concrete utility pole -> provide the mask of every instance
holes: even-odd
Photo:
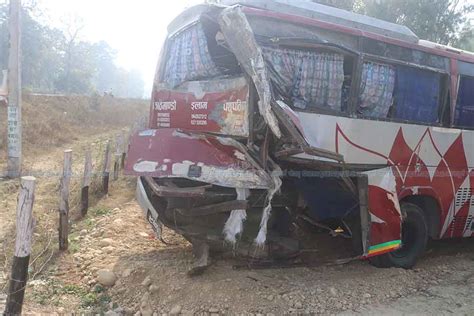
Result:
[[[8,100],[8,163],[7,176],[11,178],[16,178],[21,175],[22,147],[21,101],[21,24],[21,0],[10,0],[9,32],[10,38],[9,63],[8,82],[8,89],[9,93]]]

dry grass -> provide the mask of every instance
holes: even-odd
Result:
[[[49,96],[25,95],[23,102],[23,147],[26,154],[63,145],[71,142],[81,137],[103,132],[120,127],[130,126],[141,116],[145,115],[148,110],[148,101],[140,100],[129,100],[106,97],[101,97],[96,101],[86,96]],[[6,145],[6,108],[2,107],[0,111],[0,157],[5,157]],[[94,109],[98,103],[98,110]]]
[[[36,176],[37,182],[34,212],[36,220],[30,278],[47,269],[50,263],[54,263],[58,256],[57,245],[57,225],[58,215],[57,210],[59,198],[59,183],[62,167],[63,150],[69,148],[73,149],[73,175],[71,182],[69,203],[71,220],[75,222],[79,216],[80,190],[85,150],[91,148],[94,166],[90,200],[92,206],[100,199],[101,175],[104,153],[107,140],[114,140],[115,136],[128,130],[140,118],[148,112],[148,101],[107,98],[98,98],[99,107],[94,107],[97,103],[87,97],[75,96],[64,97],[56,96],[24,96],[23,115],[23,150],[24,154],[23,173]],[[8,275],[14,240],[14,226],[18,180],[0,181],[0,277],[3,272],[5,280]],[[6,108],[0,108],[0,172],[5,165],[6,149]],[[0,293],[6,291],[4,282],[0,287]]]

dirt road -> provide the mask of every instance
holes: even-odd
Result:
[[[90,217],[74,225],[70,253],[60,255],[53,261],[45,274],[31,284],[28,290],[28,310],[32,312],[69,312],[81,310],[100,312],[113,311],[117,313],[134,314],[139,311],[144,315],[156,313],[211,314],[319,314],[382,314],[470,314],[470,302],[474,295],[473,287],[474,275],[474,244],[469,240],[458,242],[437,242],[432,245],[429,252],[414,270],[390,269],[376,269],[364,262],[355,262],[341,266],[309,268],[257,270],[232,270],[233,260],[218,260],[202,277],[189,278],[186,273],[192,262],[191,248],[182,238],[167,230],[164,236],[169,246],[155,240],[137,205],[133,200],[133,180],[122,180],[113,184],[110,196],[102,200],[91,212]],[[103,269],[111,271],[117,278],[114,286],[107,288],[97,285],[97,273]]]
[[[474,241],[468,240],[432,243],[427,254],[414,270],[390,269],[376,269],[365,262],[359,261],[340,266],[328,266],[304,268],[255,270],[233,270],[235,260],[218,259],[203,276],[191,278],[186,274],[193,260],[190,244],[169,230],[164,231],[164,239],[168,244],[156,240],[134,199],[135,180],[122,177],[119,181],[112,183],[109,196],[98,200],[85,219],[73,221],[70,239],[70,250],[66,253],[58,253],[57,245],[43,272],[30,281],[27,291],[25,310],[29,312],[56,313],[75,312],[106,312],[110,315],[123,314],[198,314],[202,315],[235,314],[261,315],[304,314],[472,314],[471,302],[474,297]],[[54,206],[57,202],[57,179],[44,177],[39,186],[35,211],[38,223],[35,237],[39,238],[39,229],[55,231],[56,227],[41,224],[55,222],[57,214]],[[0,213],[2,230],[0,237],[4,244],[12,238],[12,220],[15,208],[16,186],[14,182],[1,182],[2,194]],[[35,173],[60,167],[62,150],[57,150],[36,158],[29,168]],[[76,142],[72,147],[78,154],[90,138]],[[98,278],[104,283],[103,276],[109,277],[110,286],[99,285]],[[8,276],[8,266],[4,266],[0,276]],[[0,294],[0,309],[5,296]]]

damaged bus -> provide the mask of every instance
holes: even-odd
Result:
[[[343,241],[349,250],[344,258],[367,259],[378,267],[412,267],[430,239],[469,237],[473,234],[474,130],[474,54],[422,40],[406,27],[303,0],[227,0],[220,4],[203,4],[187,9],[170,24],[157,68],[147,129],[139,131],[131,138],[126,164],[126,173],[138,176],[137,198],[155,232],[160,235],[163,224],[191,241],[196,256],[195,271],[202,271],[209,263],[209,254],[229,251],[235,255],[263,260],[285,260],[296,257],[311,248],[327,248],[326,242],[314,242],[311,237],[321,235]],[[336,246],[333,251],[347,248]]]

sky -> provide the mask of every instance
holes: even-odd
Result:
[[[166,36],[167,25],[185,8],[203,2],[203,0],[72,0],[36,0],[37,4],[40,9],[40,19],[53,26],[64,28],[64,22],[72,20],[77,16],[83,27],[80,32],[80,39],[91,41],[97,41],[104,40],[117,51],[117,64],[128,70],[136,69],[141,72],[146,84],[146,91],[150,91],[161,46]],[[465,2],[474,4],[474,0],[464,0]]]
[[[105,40],[112,47],[118,51],[117,63],[128,70],[137,69],[141,72],[146,83],[146,91],[150,90],[152,84],[159,52],[166,35],[166,30],[168,23],[185,8],[203,2],[203,0],[135,0],[131,1],[125,0],[37,0],[37,4],[43,9],[42,15],[53,25],[61,27],[64,20],[76,16],[80,17],[84,26],[80,34],[81,38],[91,41]],[[474,0],[462,0],[468,3],[474,3]]]
[[[146,91],[151,91],[154,74],[160,50],[167,33],[167,25],[185,8],[203,2],[203,0],[135,0],[131,1],[117,0],[37,0],[37,4],[41,9],[41,18],[54,27],[64,28],[64,22],[79,20],[77,24],[84,25],[79,34],[80,39],[94,42],[104,40],[117,51],[117,64],[128,70],[137,69],[142,73],[146,86]]]

